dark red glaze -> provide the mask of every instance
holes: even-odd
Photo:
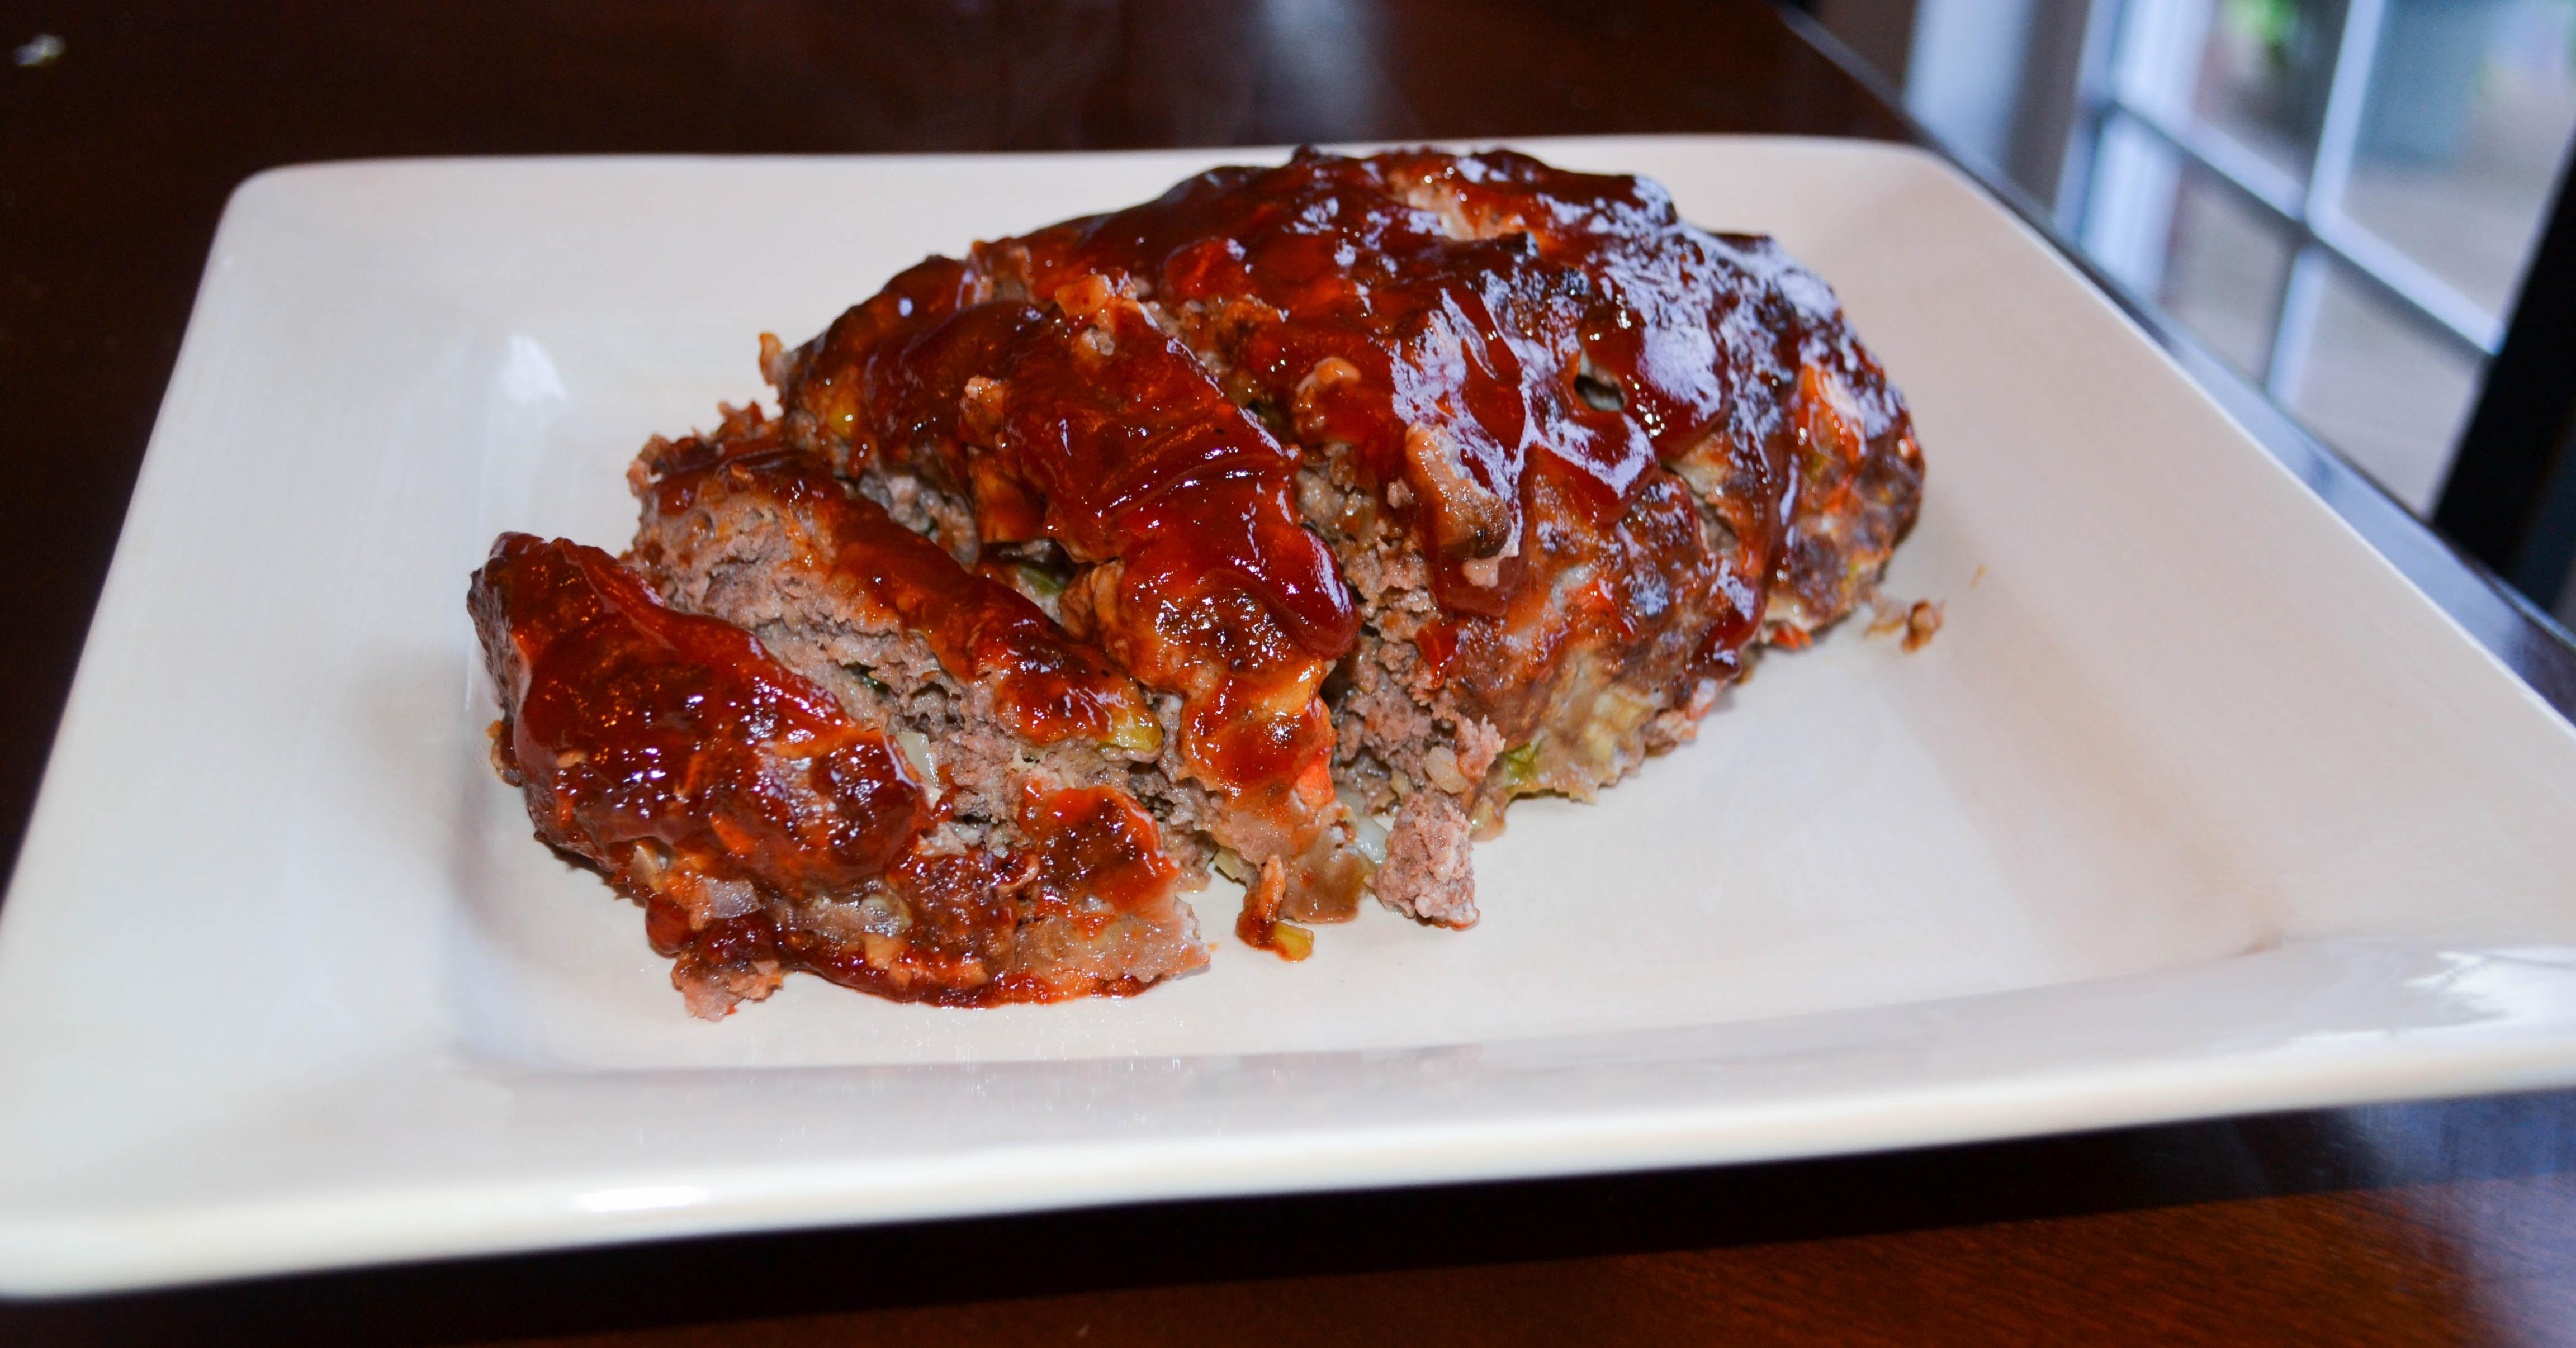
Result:
[[[1036,889],[1074,905],[1076,919],[1096,926],[1118,913],[1157,907],[1169,901],[1182,880],[1182,870],[1164,851],[1155,822],[1127,792],[1097,786],[1049,791],[1032,788],[1021,803],[1017,820],[1036,860]]]
[[[1604,622],[1636,617],[1652,629],[1670,588],[1699,589],[1732,609],[1708,632],[1705,655],[1720,662],[1758,632],[1768,584],[1783,575],[1800,518],[1801,454],[1819,372],[1834,375],[1852,460],[1870,446],[1916,463],[1903,406],[1843,323],[1831,292],[1766,239],[1712,234],[1682,223],[1661,187],[1645,179],[1565,173],[1518,154],[1395,153],[1354,160],[1304,150],[1281,168],[1224,168],[1184,182],[1156,201],[979,250],[977,260],[1022,271],[1036,296],[1092,276],[1126,277],[1160,306],[1189,343],[1227,371],[1236,396],[1270,408],[1308,446],[1350,444],[1366,485],[1404,482],[1442,606],[1453,615],[1507,618],[1525,589],[1548,590],[1576,559],[1532,565],[1535,554],[1575,552],[1604,585]],[[1681,500],[1657,500],[1660,468],[1688,458],[1717,491],[1737,546],[1710,557]],[[1527,624],[1512,620],[1492,636],[1526,637]],[[1530,538],[1552,525],[1571,538]]]
[[[1247,856],[1310,858],[1298,871],[1316,911],[1352,912],[1363,872],[1309,855],[1337,850],[1330,713],[1318,696],[1325,677],[1357,636],[1357,614],[1328,547],[1300,524],[1293,495],[1299,456],[1227,395],[1200,361],[1156,326],[1135,296],[1097,278],[1041,296],[1000,284],[982,258],[966,263],[934,259],[907,272],[788,361],[774,363],[789,412],[824,430],[854,476],[876,462],[909,470],[971,507],[983,548],[1050,539],[1077,570],[1059,605],[1066,625],[1146,686],[1180,698],[1179,772],[1209,786],[1224,802],[1212,831]]]
[[[637,576],[595,548],[505,533],[474,582],[473,605],[485,632],[506,634],[508,652],[489,652],[511,716],[500,749],[504,767],[544,797],[550,807],[551,840],[577,839],[580,852],[623,867],[638,844],[655,843],[668,853],[655,861],[721,881],[753,881],[787,893],[856,891],[886,872],[932,818],[931,802],[900,753],[882,734],[852,724],[829,693],[775,663],[752,636],[724,622],[668,610]]]
[[[1018,490],[993,494],[1041,503],[1042,517],[992,521],[988,542],[1051,536],[1079,563],[1121,559],[1128,591],[1146,602],[1196,607],[1236,590],[1259,600],[1254,639],[1286,647],[1247,651],[1234,661],[1248,671],[1310,657],[1334,658],[1348,648],[1358,621],[1328,552],[1302,529],[1288,497],[1298,457],[1225,397],[1196,359],[1160,331],[1137,305],[1106,293],[1071,297],[1087,307],[1066,312],[1042,328],[990,400],[967,399],[976,432],[1008,450],[970,455],[978,488],[997,477]]]
[[[1290,508],[1291,468],[1344,445],[1361,483],[1420,538],[1445,622],[1422,653],[1512,739],[1532,731],[1550,674],[1590,647],[1664,684],[1732,673],[1777,592],[1797,596],[1801,621],[1830,620],[1891,539],[1834,537],[1837,492],[1875,491],[1886,519],[1908,519],[1921,464],[1902,402],[1845,326],[1831,292],[1766,239],[1712,234],[1684,223],[1651,180],[1567,173],[1513,153],[1399,152],[1355,160],[1303,150],[1283,167],[1219,169],[1181,183],[1156,201],[921,263],[778,368],[786,403],[844,441],[855,470],[873,458],[914,469],[972,503],[986,543],[1051,536],[1081,562],[1123,562],[1097,636],[1143,682],[1190,696],[1189,739],[1201,775],[1240,795],[1298,776],[1330,736],[1294,707],[1313,661],[1335,657],[1351,632],[1348,602]],[[1227,672],[1215,687],[1189,678],[1215,661]]]
[[[1184,752],[1198,776],[1224,791],[1245,793],[1329,759],[1329,719],[1309,710],[1325,669],[1349,647],[1358,622],[1328,550],[1299,524],[1291,495],[1297,455],[1227,398],[1196,359],[1156,328],[1133,298],[1096,285],[1034,304],[1028,296],[996,296],[986,269],[937,258],[900,276],[887,292],[847,313],[804,354],[787,401],[845,440],[850,469],[877,458],[914,470],[971,502],[984,545],[1051,538],[1091,574],[1068,603],[1074,618],[1143,682],[1185,698]]]
[[[1159,332],[1134,304],[1104,287],[1045,297],[1052,309],[1023,297],[992,298],[988,272],[936,257],[899,276],[882,295],[843,314],[810,352],[794,400],[850,444],[854,459],[878,454],[969,489],[985,543],[1053,537],[1080,563],[1123,559],[1160,598],[1183,602],[1231,587],[1256,595],[1268,620],[1308,655],[1331,659],[1348,648],[1357,620],[1328,552],[1299,529],[1289,488],[1298,456],[1232,403],[1189,352]]]
[[[829,539],[833,568],[927,642],[944,669],[964,684],[990,688],[1001,716],[1023,737],[1041,744],[1076,738],[1152,742],[1151,713],[1134,681],[1110,666],[1098,651],[1072,639],[1027,598],[1003,583],[963,567],[940,546],[893,521],[876,503],[849,491],[820,456],[783,445],[775,422],[762,421],[756,409],[734,415],[723,436],[672,442],[651,455],[653,509],[668,517],[684,513],[718,473],[769,493],[800,512]]]

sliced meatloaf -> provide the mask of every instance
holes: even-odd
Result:
[[[1003,826],[961,827],[941,798],[948,776],[918,762],[875,703],[848,704],[780,663],[740,626],[667,608],[635,572],[594,548],[506,533],[473,579],[469,602],[504,713],[492,736],[495,768],[522,791],[540,839],[599,868],[619,891],[646,907],[648,934],[694,1013],[713,1018],[769,994],[792,969],[899,1000],[971,1005],[1133,992],[1206,962],[1190,910],[1178,898],[1188,871],[1161,849],[1157,824],[1122,786],[1032,768],[1021,773]]]
[[[783,443],[774,424],[749,409],[731,414],[715,436],[651,443],[631,471],[644,510],[631,558],[673,607],[722,619],[751,633],[783,664],[831,691],[853,714],[887,726],[941,803],[939,827],[967,845],[1017,845],[1019,804],[1031,790],[1069,785],[1113,787],[1134,795],[1159,822],[1191,890],[1204,886],[1210,856],[1205,791],[1165,772],[1167,730],[1148,696],[1098,650],[1070,637],[1036,603],[990,574],[968,569],[836,478],[821,457]]]
[[[1796,645],[1852,609],[1914,517],[1922,466],[1903,401],[1850,332],[1829,290],[1768,240],[1693,229],[1651,181],[1564,173],[1521,155],[1419,152],[1355,159],[1302,151],[1284,167],[1221,169],[1181,183],[1159,200],[923,263],[800,349],[772,348],[766,363],[792,428],[889,501],[905,501],[965,559],[1039,538],[1062,544],[1079,594],[1102,559],[1093,481],[1151,484],[1256,459],[1266,486],[1285,459],[1296,516],[1328,550],[1357,614],[1345,638],[1315,694],[1331,716],[1331,767],[1341,800],[1394,830],[1371,886],[1383,902],[1422,919],[1462,925],[1476,916],[1464,838],[1496,831],[1510,798],[1544,791],[1586,797],[1684,740],[1756,643]],[[1172,453],[1162,427],[1206,423],[1209,388],[1243,411],[1218,454]],[[1275,591],[1205,567],[1189,582],[1198,603],[1276,612]],[[1088,347],[1102,371],[1150,368],[1157,378],[1067,384],[1058,367]],[[1104,478],[1082,479],[1066,465],[1114,464]]]
[[[1297,922],[1349,918],[1363,892],[1427,924],[1476,922],[1471,840],[1497,831],[1512,798],[1542,792],[1587,798],[1684,741],[1761,646],[1799,647],[1864,600],[1918,510],[1924,465],[1903,400],[1850,330],[1831,291],[1767,239],[1694,229],[1652,181],[1566,173],[1521,155],[1406,151],[1356,158],[1302,151],[1281,167],[1215,169],[1145,204],[924,260],[799,347],[761,339],[780,414],[730,410],[715,433],[648,444],[630,474],[644,511],[627,573],[545,552],[601,593],[647,578],[658,602],[633,626],[731,632],[732,677],[799,690],[797,705],[890,752],[885,801],[903,842],[863,876],[803,832],[755,864],[600,831],[579,783],[506,758],[549,840],[591,859],[656,912],[656,935],[709,1006],[799,966],[895,995],[970,1002],[1136,989],[1204,959],[1178,896],[1218,870],[1246,886],[1237,934],[1295,959],[1312,938]],[[873,975],[821,950],[822,916],[894,894],[914,923]],[[690,867],[750,886],[771,953],[701,955],[698,935],[735,919],[688,899]],[[512,609],[499,551],[475,608],[498,679],[556,619]],[[783,762],[769,721],[699,725],[709,763]],[[722,799],[664,800],[657,840],[695,810],[720,845],[740,832]],[[784,819],[826,820],[842,805],[789,771]],[[909,881],[914,858],[934,858],[955,881]],[[564,686],[608,675],[566,664]]]

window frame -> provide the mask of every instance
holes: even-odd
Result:
[[[2502,347],[2506,321],[2345,212],[2345,197],[2358,152],[2364,110],[2389,0],[2348,0],[2337,32],[2323,116],[2306,176],[2286,171],[2195,111],[2188,96],[2158,97],[2148,80],[2161,78],[2168,90],[2189,88],[2205,48],[2206,24],[2198,26],[2185,51],[2122,52],[2124,29],[2140,26],[2138,5],[2156,0],[2091,0],[2077,93],[2075,125],[2054,211],[2061,230],[2093,251],[2108,224],[2096,203],[2122,192],[2158,192],[2157,183],[2118,180],[2148,172],[2135,155],[2104,154],[2105,143],[2131,128],[2169,155],[2169,176],[2194,168],[2285,230],[2293,241],[2292,260],[2277,294],[2262,369],[2248,372],[2278,405],[2295,406],[2303,381],[2329,276],[2338,270],[2375,293],[2409,323],[2484,366]],[[2138,70],[2134,63],[2179,57],[2192,61],[2191,69]],[[2158,288],[2141,275],[2121,276],[2151,295]]]

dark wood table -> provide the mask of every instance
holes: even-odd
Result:
[[[2576,1342],[2576,1092],[2301,1113],[1910,1153],[1616,1178],[1140,1208],[479,1260],[0,1309],[0,1342],[430,1342],[572,1335],[583,1343],[1702,1341]],[[26,573],[0,591],[0,835],[12,857],[225,193],[244,176],[278,163],[363,156],[651,151],[826,152],[1079,148],[1590,132],[1752,131],[1907,138],[1909,123],[1777,12],[1751,0],[1565,5],[1279,0],[1267,4],[969,3],[402,3],[14,7],[0,40],[63,39],[51,62],[0,68],[0,376],[8,450],[0,529]],[[2563,645],[2338,460],[2221,381],[2259,435],[2467,627],[2564,709],[2576,705],[2576,666]]]

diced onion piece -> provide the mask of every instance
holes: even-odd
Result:
[[[1424,769],[1432,783],[1444,792],[1454,795],[1465,795],[1472,785],[1460,770],[1454,750],[1448,745],[1438,745],[1424,754]]]
[[[923,733],[915,730],[903,730],[893,737],[903,756],[934,802],[942,796],[942,788],[928,739]]]
[[[1113,713],[1109,743],[1118,748],[1141,754],[1151,754],[1159,751],[1163,741],[1162,729],[1144,709],[1122,706]]]
[[[1388,831],[1386,825],[1374,817],[1354,809],[1352,813],[1353,846],[1373,863],[1383,864],[1387,855]]]

